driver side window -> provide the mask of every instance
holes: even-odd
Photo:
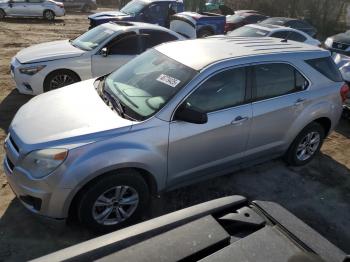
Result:
[[[207,113],[236,106],[244,103],[245,99],[246,89],[246,68],[237,68],[235,69],[230,69],[219,73],[213,76],[208,79],[195,91],[190,95],[186,101],[188,107],[192,107],[201,111]]]
[[[124,37],[118,40],[113,42],[108,48],[108,54],[111,55],[136,55],[140,53],[139,43],[138,38],[136,34],[132,34]]]

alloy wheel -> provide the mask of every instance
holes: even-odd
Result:
[[[139,201],[139,196],[136,190],[129,186],[117,186],[112,188],[111,188],[106,191],[98,197],[93,206],[92,213],[94,220],[98,223],[104,225],[114,225],[126,220],[134,213],[138,205]]]
[[[317,132],[310,132],[302,139],[297,148],[296,153],[298,160],[303,161],[305,161],[311,158],[316,152],[319,146],[321,141],[321,137],[319,133]]]
[[[52,79],[50,83],[50,90],[60,88],[71,84],[75,82],[74,79],[70,76],[66,74],[59,74],[52,78]]]

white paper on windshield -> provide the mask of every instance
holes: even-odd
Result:
[[[161,74],[156,80],[163,83],[167,85],[175,88],[181,81],[177,79],[164,74]]]

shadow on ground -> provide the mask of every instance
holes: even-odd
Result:
[[[347,138],[350,139],[350,119],[346,119],[342,118],[339,123],[336,129],[336,133],[337,132],[341,134]]]
[[[8,128],[13,118],[20,107],[27,102],[33,97],[31,96],[21,94],[15,89],[10,92],[8,96],[4,98],[2,102],[0,104],[0,128],[4,130],[7,134]]]
[[[15,23],[32,24],[53,24],[64,23],[64,19],[56,19],[53,21],[49,21],[45,19],[41,18],[23,18],[13,17],[9,17],[2,20],[3,21],[7,23]]]
[[[243,170],[243,171],[209,180],[177,190],[163,194],[160,199],[155,199],[152,204],[148,218],[156,217],[166,213],[197,204],[202,202],[229,195],[243,195],[252,200],[256,199],[277,202],[289,210],[340,248],[349,253],[350,236],[349,232],[350,224],[350,212],[348,203],[350,199],[350,170],[325,155],[320,155],[308,166],[300,168],[288,168],[283,162],[278,160],[272,161]],[[25,210],[17,200],[13,200],[0,220],[0,260],[24,260],[38,257],[91,238],[95,236],[77,225],[66,225],[62,223],[57,225],[39,219]]]

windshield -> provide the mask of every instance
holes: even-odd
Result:
[[[146,5],[146,3],[145,2],[137,1],[131,1],[120,10],[122,12],[126,14],[134,15],[139,13]]]
[[[97,47],[110,37],[114,32],[114,31],[102,25],[94,28],[83,34],[72,41],[71,42],[72,45],[81,49],[88,51],[95,49]]]
[[[239,15],[230,15],[232,16],[228,16],[226,19],[227,22],[234,23],[238,23],[243,21],[244,19],[244,17]]]
[[[195,76],[197,72],[193,69],[173,60],[154,49],[151,49],[131,61],[107,77],[106,82],[106,87],[111,94],[115,97],[126,107],[126,114],[138,120],[143,120],[151,116],[161,109],[173,96]]]
[[[248,26],[244,26],[242,27],[237,29],[233,31],[228,34],[229,36],[233,36],[250,37],[262,37],[267,36],[269,32],[265,30],[260,29]]]

